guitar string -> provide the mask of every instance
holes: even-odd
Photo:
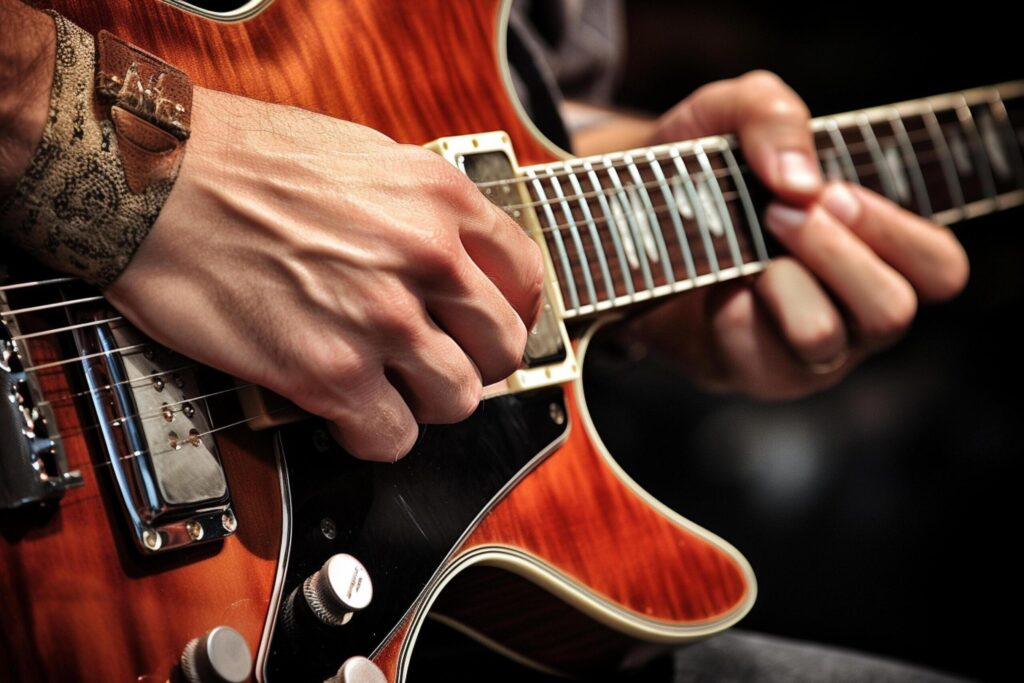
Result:
[[[629,167],[623,159],[634,151],[643,153],[632,157],[635,164],[651,161],[643,148],[620,152],[614,152],[534,165],[520,168],[519,171],[545,171],[550,168],[559,168],[558,172],[537,177],[544,179],[552,177],[561,178],[580,173],[583,164],[589,162],[598,173],[605,168],[604,161],[609,158],[614,163],[623,163],[616,171]],[[867,142],[858,128],[853,128],[863,138],[859,141],[846,143],[840,146],[829,143],[819,147],[815,144],[815,151],[819,156],[824,153],[840,155],[844,149],[850,155],[871,153],[873,145]],[[688,145],[692,140],[651,146],[654,147],[667,147],[668,151],[653,154],[653,160],[660,162],[673,160],[673,152],[684,159],[698,159],[699,155],[692,151],[678,149],[682,145]],[[931,146],[931,150],[913,151],[917,154],[939,153],[933,137],[926,127],[916,131],[906,131],[906,137],[911,142],[926,142]],[[725,142],[724,146],[716,142],[703,150],[705,154],[721,153],[726,147],[733,153],[742,151],[739,142],[731,135],[721,135],[716,137]],[[485,189],[532,182],[531,178],[518,176],[476,183],[476,187]],[[893,134],[874,136],[877,144],[894,143],[902,151],[901,143],[903,136]],[[948,141],[949,135],[943,135],[944,141]],[[1006,146],[1006,140],[1000,140],[1001,145]]]
[[[193,363],[138,377],[128,380],[124,380],[97,387],[97,389],[65,394],[48,400],[48,403],[52,405],[62,405],[73,401],[78,398],[83,398],[87,396],[91,396],[98,392],[108,391],[120,386],[130,386],[138,382],[142,382],[139,387],[155,378],[167,375],[171,375],[195,368],[202,367],[199,363]]]
[[[77,277],[57,277],[51,279],[0,286],[0,292],[25,288],[43,286],[79,281]],[[571,169],[571,165],[605,158],[601,156],[593,156],[582,159],[574,159],[558,165],[564,168],[567,164],[570,169],[537,177],[541,181],[553,178],[561,178],[580,173]],[[517,177],[476,183],[477,188],[485,188],[512,185],[523,185],[532,183],[532,179]],[[941,161],[941,153],[934,145],[931,150],[915,151],[916,160],[925,162]],[[877,166],[872,160],[866,164],[853,167],[859,176],[877,174]],[[871,147],[865,142],[854,142],[845,146],[850,154],[868,153]],[[916,138],[933,142],[927,130],[906,133],[912,141]],[[550,201],[502,207],[508,209],[531,207],[555,204],[555,201]],[[732,177],[731,169],[714,169],[715,179]],[[894,135],[877,137],[877,142],[899,142],[899,138]],[[832,146],[825,146],[816,150],[819,154],[827,151],[835,154],[839,148]],[[590,194],[567,196],[566,199],[576,200],[590,196],[597,196],[597,192]],[[520,170],[541,169],[555,164],[542,164],[524,168]],[[744,162],[738,165],[740,172],[750,172],[750,166]],[[613,161],[612,167],[617,171],[628,171],[628,163],[617,167]],[[671,152],[660,159],[656,154],[654,159],[660,162],[671,160]],[[628,189],[636,183],[623,183],[623,188]],[[645,188],[656,185],[658,181],[652,183],[644,183]],[[604,166],[593,169],[597,172],[605,170]],[[714,153],[721,150],[711,149],[706,152]],[[680,157],[686,158],[687,153],[680,152]],[[641,163],[647,160],[645,156],[640,159]],[[735,151],[735,145],[730,145],[730,149]],[[680,142],[671,146],[677,146],[686,142]],[[695,160],[697,155],[691,155]]]
[[[182,449],[193,440],[202,438],[220,431],[244,424],[259,419],[264,416],[257,416],[239,420],[219,426],[213,426],[207,431],[195,434],[191,434],[179,441],[177,446],[165,450],[152,453],[151,457],[172,453]],[[248,384],[240,387],[221,390],[194,397],[188,397],[180,401],[167,404],[167,406],[173,406],[195,401],[202,401],[216,396],[235,392],[239,389],[254,385]],[[99,428],[100,423],[84,427],[76,431],[66,431],[55,435],[62,438]],[[148,454],[148,448],[141,451],[117,458],[122,461]],[[110,423],[111,426],[117,426],[118,421],[139,417],[137,413],[123,416]],[[163,416],[163,410],[160,412],[141,417],[142,420]],[[290,408],[290,405],[267,412],[267,416]],[[94,469],[105,466],[111,466],[110,462],[89,465]],[[211,425],[214,424],[211,417]],[[115,351],[104,352],[111,353]]]
[[[88,329],[126,320],[123,316],[118,315],[95,321],[46,329],[12,336],[13,341],[27,341],[68,331]],[[75,358],[33,366],[23,370],[27,373],[50,369],[65,364],[77,362],[85,357],[80,356]],[[542,228],[542,232],[546,233],[571,229],[577,226],[567,223],[559,225]],[[656,215],[664,215],[674,210],[664,202],[652,207]],[[731,206],[737,205],[739,195],[735,192],[729,191],[723,193],[726,203]],[[611,217],[594,217],[595,225],[603,225],[612,223]],[[591,255],[597,255],[598,246],[585,246],[585,253]],[[128,346],[109,351],[114,352],[138,347],[136,345]],[[59,302],[46,307],[59,307]],[[13,314],[13,311],[5,311],[4,315]]]
[[[0,292],[33,287],[39,287],[72,282],[80,282],[80,278],[70,277],[61,277],[47,280],[19,283],[0,286]],[[30,312],[102,299],[104,297],[92,297],[72,302],[60,302],[11,311],[0,311],[0,315],[11,315]],[[577,202],[602,195],[618,194],[618,188],[612,187],[600,189],[580,194],[564,195],[564,201]],[[542,206],[557,207],[561,204],[563,197],[550,200],[498,207],[507,212],[511,212],[523,208],[534,208]],[[660,188],[663,184],[657,180],[650,180],[638,184],[631,181],[621,183],[624,191],[640,188]],[[868,177],[878,174],[877,166],[872,162],[853,167],[859,177]],[[496,183],[513,184],[532,184],[532,179],[516,178],[477,184],[477,188]],[[728,168],[713,169],[713,175],[716,180],[733,178],[732,170]],[[929,163],[940,160],[938,154],[917,153],[918,161]],[[542,232],[551,232],[572,227],[570,222],[542,228]],[[538,180],[544,181],[554,177],[569,176],[569,172],[560,174],[538,176]],[[738,163],[738,170],[742,173],[751,171],[747,163]],[[612,166],[617,171],[628,171],[628,165]],[[727,201],[736,201],[737,194],[729,192]],[[666,177],[666,182],[670,183],[678,174]],[[595,218],[595,221],[606,222],[605,218]],[[606,170],[597,167],[594,172]],[[699,172],[698,176],[707,176]]]
[[[526,207],[549,206],[564,214],[563,204],[577,203],[597,196],[616,197],[623,191],[634,191],[638,188],[665,189],[670,181],[653,180],[639,183],[631,182],[622,183],[622,190],[613,187],[528,203],[500,207],[510,213]],[[15,340],[25,340],[77,329],[84,329],[123,320],[123,316],[116,316],[107,319],[33,332],[11,337]],[[53,303],[9,311],[0,311],[2,315],[12,316],[21,313],[86,303],[102,299],[104,297],[86,297],[77,300]],[[541,233],[549,233],[580,229],[580,223],[588,224],[582,216],[578,221],[556,224],[541,228]],[[0,287],[0,291],[31,286],[40,286],[71,281],[75,278],[56,278],[51,280]],[[674,211],[663,198],[655,194],[651,199],[655,214]],[[735,190],[723,190],[723,197],[728,208],[734,208],[736,203],[742,204],[742,197]],[[871,163],[865,166],[855,167],[860,180],[879,173],[877,164]],[[609,225],[618,220],[611,216],[598,216],[591,219],[595,225]],[[715,169],[716,181],[722,178],[733,179],[731,169]],[[591,247],[584,245],[584,256],[598,256],[598,244]],[[937,161],[937,154],[930,159],[924,154],[917,156],[918,163]],[[515,183],[532,182],[532,179],[513,179]],[[739,164],[741,173],[750,169],[745,164]],[[577,207],[570,206],[570,211],[575,219]],[[539,181],[549,180],[551,176],[538,177]]]
[[[129,454],[118,456],[114,459],[122,463],[148,455],[154,457],[176,452],[184,449],[186,445],[190,445],[190,439],[200,439],[218,432],[238,426],[291,409],[291,406],[284,406],[268,411],[262,416],[246,418],[230,423],[214,427],[209,430],[181,440],[178,446],[170,449],[151,453],[147,447]],[[105,467],[110,467],[114,464],[108,460],[100,463],[91,462],[76,465],[76,467],[86,466],[93,471]]]
[[[63,306],[67,306],[100,300],[104,297],[97,296],[81,300],[66,302],[59,302],[39,307],[33,307],[4,312],[5,315],[15,315],[21,313],[33,312]],[[77,278],[64,277],[48,280],[29,283],[21,283],[0,287],[0,291],[5,291],[30,287],[41,286],[74,281]],[[214,428],[200,434],[191,436],[192,439],[204,437],[213,433],[249,422],[258,418],[248,418]],[[237,389],[233,388],[186,399],[166,405],[169,406],[177,405],[193,401],[198,401],[218,395],[235,391]],[[566,201],[579,201],[582,197],[565,197],[543,203],[549,205],[560,204]],[[505,185],[532,182],[532,180],[522,179],[517,178],[515,179],[508,179],[500,183]],[[184,447],[180,443],[177,447],[164,451],[153,454],[155,456],[174,452]],[[560,230],[571,226],[567,222],[566,224],[553,226],[544,231],[549,231]],[[548,174],[540,180],[548,179],[557,175],[561,175],[566,176],[574,172],[570,169],[561,174]],[[49,330],[50,334],[60,331],[65,331],[69,329],[76,329],[81,326],[71,326],[55,330]],[[123,351],[133,347],[125,347],[121,349],[117,349],[94,355],[104,355],[118,351]],[[27,369],[26,370],[38,371],[47,367],[54,367],[54,364],[46,364],[48,365]],[[47,334],[43,332],[21,337],[17,339],[24,339]],[[158,417],[162,415],[163,411],[152,415],[140,418],[147,419],[151,417]],[[120,457],[122,460],[138,456],[142,454],[130,454],[132,455]],[[138,417],[138,415],[128,415],[119,419],[128,419],[134,417]],[[108,321],[91,322],[92,325],[103,324]],[[517,207],[513,206],[503,208],[526,208],[526,205]],[[85,357],[80,357],[72,360],[76,362],[83,359]],[[138,381],[146,378],[137,378],[128,382]],[[109,466],[109,463],[101,463],[99,466]],[[671,208],[666,205],[658,208],[660,209]],[[483,187],[485,184],[478,184],[478,187]],[[267,414],[271,414],[279,411],[275,410]],[[650,183],[642,183],[646,187]],[[90,428],[95,428],[100,425],[95,425]],[[533,205],[540,205],[541,203],[534,203]],[[93,465],[93,468],[99,467],[97,465]],[[628,190],[628,185],[623,186]],[[920,161],[920,153],[917,160]],[[727,169],[725,175],[729,175]],[[850,152],[854,151],[851,146]],[[120,384],[129,383],[127,382],[122,382]],[[708,150],[713,152],[718,150]],[[661,183],[655,182],[656,185]],[[627,163],[624,168],[628,166]]]
[[[656,180],[644,183],[625,183],[621,192],[618,188],[604,188],[599,192],[570,195],[534,204],[550,206],[559,213],[564,213],[563,203],[568,204],[575,221],[541,227],[540,232],[545,234],[578,230],[584,243],[583,256],[589,258],[604,255],[606,260],[620,266],[617,270],[622,270],[616,253],[607,251],[599,235],[600,244],[595,244],[585,229],[590,225],[582,215],[576,220],[578,208],[571,205],[591,196],[603,195],[612,199],[613,206],[618,206],[614,200],[622,192],[641,188],[662,188],[665,184]],[[671,231],[662,230],[661,223],[664,217],[679,213],[674,207],[670,206],[659,192],[649,193],[652,212],[659,218],[657,230],[667,239],[666,247],[682,251],[682,246]],[[118,315],[100,320],[54,328],[13,336],[12,340],[27,340],[78,329],[86,329],[125,320],[123,316]],[[745,208],[742,197],[738,191],[723,189],[722,193],[727,209],[737,209],[741,211]],[[614,216],[599,215],[590,217],[594,225],[619,227],[620,219]],[[54,367],[63,363],[57,362],[25,369],[26,373]],[[104,298],[96,297],[67,301],[68,306]],[[692,245],[686,240],[692,251],[703,251],[703,244]],[[61,302],[33,308],[56,308],[62,306]],[[570,251],[579,255],[579,250],[566,247],[565,251],[568,259]],[[23,311],[0,311],[4,315],[13,315]],[[861,167],[861,178],[867,178],[869,174]],[[638,208],[643,211],[645,223],[647,214],[643,206]],[[81,356],[64,362],[77,362]],[[727,173],[721,177],[732,178]],[[112,351],[124,351],[126,347]],[[642,249],[644,245],[633,245]],[[693,279],[685,276],[682,280]],[[684,219],[692,222],[692,217]],[[752,231],[754,226],[748,226]]]
[[[535,180],[543,184],[549,180],[574,175],[592,185],[584,168],[570,173],[545,175],[538,175],[534,178],[518,178],[509,180],[507,184],[518,184],[526,187],[528,195]],[[665,187],[681,175],[677,173],[670,176],[666,176],[664,182],[656,178],[641,183],[629,182],[621,184],[624,190],[643,188],[660,188]],[[500,206],[506,213],[522,209],[558,205],[561,201],[561,197],[549,200],[541,200]],[[601,195],[617,194],[618,190],[613,184],[611,187],[592,190],[581,194],[565,195],[565,200],[570,201],[586,200]],[[869,178],[881,175],[877,165],[873,161],[866,164],[852,166],[859,179]],[[938,154],[919,153],[915,158],[919,166],[934,163],[941,163],[942,159]],[[736,176],[730,168],[714,169],[713,176],[717,182],[724,178],[731,180]],[[747,163],[739,163],[736,168],[742,173],[747,173],[751,170]],[[704,179],[708,175],[703,172],[689,173],[690,179]],[[628,171],[629,165],[614,168],[618,171]],[[637,165],[637,170],[642,174],[648,170]],[[594,168],[595,173],[602,173],[605,168]],[[909,166],[904,162],[903,167]]]
[[[911,141],[927,141],[932,144],[932,149],[921,151],[914,150],[917,161],[941,161],[940,151],[935,145],[931,135],[927,129],[906,133]],[[579,164],[585,161],[603,160],[605,156],[593,156],[580,159],[574,159],[558,165],[566,170],[537,177],[541,180],[566,177],[579,173],[571,168],[573,164]],[[78,281],[73,277],[58,277],[47,280],[0,286],[0,292],[30,287],[43,286]],[[476,187],[483,188],[528,184],[533,182],[530,178],[518,177],[475,183]],[[863,141],[853,142],[843,145],[849,154],[868,153],[872,147]],[[862,171],[866,171],[865,175],[878,174],[877,167],[873,160],[867,164],[853,167],[860,177]],[[901,137],[894,135],[875,136],[878,143],[895,141],[898,145]],[[839,147],[826,145],[815,150],[820,154],[827,151],[834,154],[838,154]],[[731,176],[731,169],[714,169],[714,176],[718,178]],[[542,164],[524,168],[520,170],[547,168],[556,164]],[[657,162],[671,160],[671,152],[667,152],[665,157],[659,159],[657,154],[653,156]],[[750,170],[749,165],[744,162],[739,164],[739,170],[746,173]],[[628,163],[617,167],[613,161],[612,167],[617,171],[628,170]],[[529,206],[549,205],[556,202],[533,202]],[[736,151],[737,146],[734,142],[729,145],[731,151]],[[687,143],[684,141],[668,145],[674,147]],[[684,160],[688,153],[677,151]],[[624,183],[623,187],[627,190],[631,183]],[[711,149],[706,152],[714,153],[721,150]],[[504,208],[525,208],[525,205]],[[576,195],[565,199],[580,199]],[[595,168],[594,171],[601,171],[605,168]],[[622,153],[614,153],[606,156],[620,155]],[[696,154],[690,153],[693,158],[698,158]],[[640,162],[647,160],[646,154]]]
[[[180,401],[162,404],[160,412],[148,414],[132,413],[119,416],[110,421],[99,421],[86,424],[80,424],[77,429],[58,432],[56,436],[61,438],[83,434],[97,430],[104,426],[113,427],[118,427],[120,422],[137,419],[142,421],[165,416],[164,408],[172,408],[171,414],[183,413],[185,404],[202,401],[218,396],[236,392],[257,385],[249,383],[235,387],[224,389],[193,397],[186,397]],[[173,406],[182,406],[181,410],[174,410]]]

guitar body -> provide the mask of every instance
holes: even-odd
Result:
[[[223,540],[153,556],[140,555],[129,537],[83,411],[73,403],[56,409],[69,465],[82,471],[85,483],[49,505],[0,513],[0,669],[13,680],[164,681],[173,677],[185,643],[218,625],[229,625],[243,636],[255,658],[255,677],[270,681],[329,677],[349,655],[370,655],[392,682],[405,680],[417,633],[427,612],[507,654],[548,670],[578,674],[620,665],[638,642],[681,643],[720,632],[741,618],[752,606],[756,587],[748,564],[732,547],[660,505],[632,482],[607,453],[590,422],[580,382],[529,396],[488,400],[466,426],[431,428],[416,452],[397,465],[349,464],[348,455],[332,452],[318,458],[296,445],[319,429],[313,420],[288,427],[282,435],[236,427],[215,434],[238,521],[238,531]],[[153,1],[54,2],[59,10],[90,31],[105,28],[187,71],[197,84],[262,100],[285,103],[366,124],[402,142],[423,144],[437,137],[506,130],[521,164],[553,161],[558,151],[536,135],[508,95],[501,61],[505,8],[499,0],[390,2],[363,0],[303,3],[279,0],[242,23],[218,23]],[[290,652],[278,613],[306,566],[316,569],[333,552],[353,552],[367,565],[375,585],[374,603],[342,628],[346,635],[309,635],[323,647]],[[343,506],[330,515],[337,538],[310,540],[303,501],[346,497],[301,475],[323,466],[324,457],[335,458],[339,488],[354,480],[373,482],[371,497],[356,514]],[[40,375],[44,393],[63,396],[78,390],[75,365]],[[431,496],[454,480],[462,487],[480,487],[456,516],[448,499]],[[404,574],[418,557],[404,531],[416,527],[430,546],[414,577]],[[32,344],[33,364],[60,358],[62,349],[42,338]],[[458,463],[467,478],[432,465]],[[590,332],[576,346],[582,361]]]

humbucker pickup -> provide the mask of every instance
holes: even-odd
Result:
[[[153,343],[129,325],[99,323],[77,328],[74,335],[97,420],[99,435],[136,544],[144,553],[153,553],[218,539],[234,533],[237,526],[226,480],[203,402],[188,360]]]

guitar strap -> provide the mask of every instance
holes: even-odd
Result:
[[[0,204],[0,227],[13,243],[52,268],[77,275],[102,288],[111,284],[125,268],[149,232],[172,189],[179,170],[189,132],[192,94],[192,84],[186,74],[104,31],[95,38],[59,14],[50,11],[56,26],[56,59],[47,120],[42,139],[26,171],[7,200]]]

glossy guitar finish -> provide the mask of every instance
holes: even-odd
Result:
[[[316,423],[290,427],[281,440],[293,488],[282,487],[283,466],[275,455],[272,435],[239,428],[217,434],[239,525],[237,534],[222,541],[157,557],[140,557],[127,535],[104,471],[98,465],[83,413],[66,403],[58,415],[69,463],[85,472],[86,486],[69,491],[56,506],[0,515],[0,624],[0,669],[16,680],[165,681],[187,641],[220,624],[231,625],[258,655],[258,677],[277,681],[294,672],[285,652],[276,610],[299,579],[336,551],[366,542],[361,554],[384,593],[339,636],[347,645],[309,649],[312,639],[297,646],[310,681],[332,674],[348,654],[371,654],[393,681],[404,680],[419,624],[435,599],[442,617],[547,668],[578,671],[614,663],[633,639],[675,643],[717,632],[738,620],[752,605],[756,588],[748,565],[731,547],[681,519],[642,493],[608,457],[591,429],[579,385],[522,400],[543,402],[514,427],[495,423],[479,429],[481,457],[464,480],[482,486],[453,523],[448,509],[431,510],[431,493],[452,485],[446,442],[472,443],[471,427],[432,428],[420,450],[398,466],[334,463],[325,470],[339,476],[355,467],[384,483],[417,473],[418,496],[408,496],[408,508],[385,511],[365,539],[343,504],[330,514],[340,530],[335,544],[321,543],[318,514],[284,506],[282,491],[294,502],[315,497],[316,456],[288,444],[310,439]],[[55,2],[61,11],[90,31],[105,28],[189,72],[197,84],[265,100],[287,103],[366,124],[404,142],[421,144],[438,137],[501,129],[509,133],[521,165],[552,161],[556,152],[534,136],[507,95],[500,64],[502,3],[496,0],[393,3],[371,0],[302,3],[280,0],[244,23],[218,24],[157,2]],[[414,559],[404,592],[373,563],[380,543],[407,543],[409,526],[436,524],[432,557]],[[45,393],[61,396],[78,390],[73,369],[65,366],[41,375]],[[487,433],[530,446],[499,467],[488,456]],[[534,468],[472,528],[458,528],[488,505],[489,490],[501,490],[528,461]],[[485,402],[472,421],[519,419],[495,403]],[[61,349],[42,342],[32,345],[34,363],[60,358]],[[379,553],[394,564],[395,546]],[[388,537],[388,522],[404,529]],[[444,558],[447,542],[459,546]]]

